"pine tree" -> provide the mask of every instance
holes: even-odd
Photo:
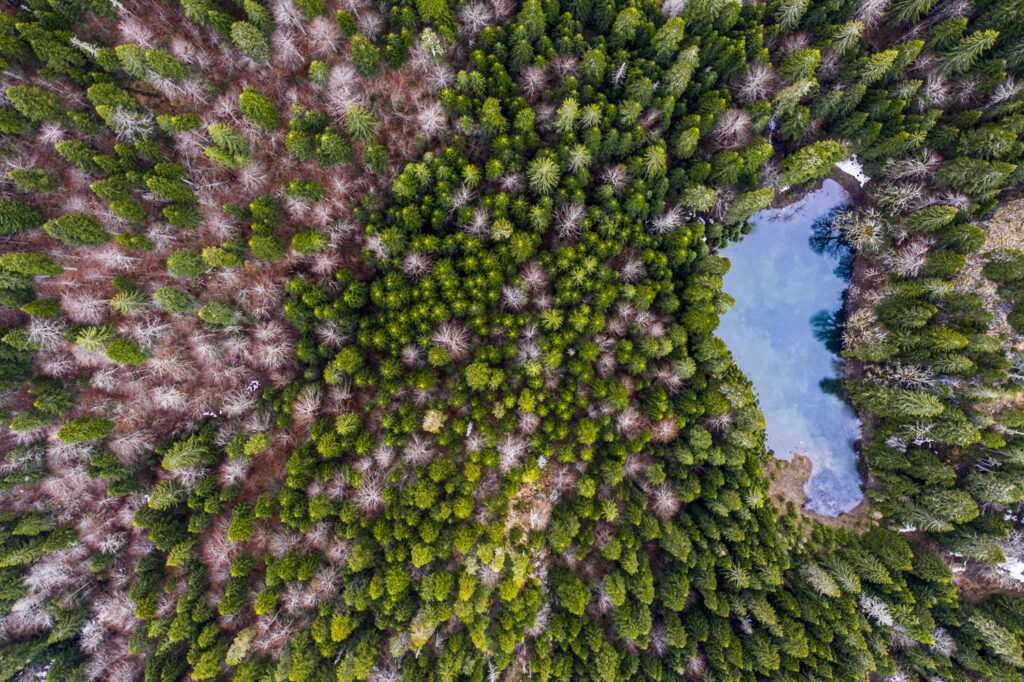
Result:
[[[975,613],[968,618],[968,622],[975,633],[981,641],[999,657],[1014,666],[1024,667],[1020,638],[1007,630],[990,618],[980,613]]]
[[[792,82],[812,78],[821,61],[821,55],[818,50],[811,48],[793,52],[784,59],[779,68],[780,73]]]
[[[233,307],[227,304],[220,302],[211,302],[202,307],[198,312],[198,316],[206,322],[215,325],[229,325],[235,320],[237,313]]]
[[[925,49],[933,51],[937,51],[947,50],[957,44],[962,38],[968,24],[968,19],[965,17],[956,17],[945,20],[938,24],[929,31],[925,45]]]
[[[979,510],[969,494],[961,490],[949,489],[932,489],[918,496],[915,501],[923,506],[930,513],[954,525],[960,525],[972,520],[978,516]]]
[[[269,232],[261,232],[249,239],[248,245],[253,256],[259,260],[267,262],[272,262],[282,257],[285,252],[285,247],[270,230]]]
[[[0,255],[0,268],[27,275],[36,276],[56,276],[64,272],[64,268],[54,262],[50,257],[43,253],[34,251],[30,252],[10,252]]]
[[[582,581],[573,572],[563,569],[557,572],[553,571],[552,581],[555,592],[563,606],[572,614],[582,616],[590,597],[589,591]]]
[[[938,67],[940,72],[947,76],[956,76],[964,73],[974,65],[982,53],[991,48],[999,37],[999,32],[994,30],[974,32],[960,40],[954,47],[938,55]]]
[[[136,44],[121,44],[114,49],[123,69],[132,76],[140,81],[147,82],[149,79],[149,71],[145,56],[145,50]]]
[[[327,126],[315,139],[317,146],[315,154],[318,164],[327,167],[340,163],[352,163],[354,159],[354,153],[351,145],[341,132],[332,126]]]
[[[162,464],[164,468],[172,471],[185,468],[198,463],[206,456],[208,451],[207,446],[197,435],[193,434],[172,444],[163,457]]]
[[[684,37],[684,23],[682,19],[675,17],[668,20],[657,31],[652,39],[651,46],[655,61],[663,65],[668,65],[677,52]]]
[[[372,140],[376,139],[379,123],[375,121],[371,113],[363,106],[356,104],[348,105],[345,123],[346,130],[351,137],[356,140]]]
[[[865,27],[861,21],[857,20],[852,20],[837,27],[832,37],[830,48],[840,55],[844,55],[857,48],[860,43],[860,39]]]
[[[351,14],[342,10],[338,10],[336,16],[336,20],[342,35],[345,37],[350,37],[354,36],[357,30],[357,27],[355,19]]]
[[[183,499],[187,496],[188,491],[172,479],[165,479],[157,484],[153,489],[148,500],[147,504],[154,509],[159,510],[169,509],[175,506]]]
[[[776,19],[782,33],[791,33],[798,27],[800,22],[807,10],[809,5],[809,0],[782,0],[778,5],[776,9]]]
[[[923,233],[934,232],[955,220],[959,210],[950,206],[930,206],[909,216],[905,222],[907,229],[916,233]]]
[[[147,66],[161,78],[177,81],[183,81],[189,76],[189,72],[188,68],[172,55],[164,50],[157,48],[146,50],[145,57]]]
[[[894,0],[889,7],[888,14],[891,19],[899,24],[906,24],[918,22],[921,17],[928,13],[932,9],[938,0]]]
[[[725,224],[736,224],[745,221],[758,211],[769,206],[774,198],[774,193],[768,189],[763,189],[744,193],[739,195],[730,207],[726,215],[725,220]]]
[[[371,78],[379,71],[380,51],[371,41],[360,33],[358,33],[352,37],[350,43],[351,59],[356,68],[359,75],[365,78]]]
[[[894,49],[888,50],[876,53],[862,60],[859,69],[859,76],[860,80],[863,85],[870,85],[882,79],[890,70],[899,55],[899,51]]]
[[[558,184],[561,173],[558,161],[549,154],[539,153],[530,163],[527,169],[527,175],[532,191],[542,195],[550,194]]]
[[[254,527],[254,518],[252,506],[246,503],[238,503],[232,511],[231,524],[228,533],[229,540],[236,542],[248,540],[252,535]]]
[[[123,364],[136,365],[144,363],[149,359],[149,355],[134,340],[119,338],[112,341],[107,347],[105,355],[109,358]]]
[[[46,222],[42,227],[45,232],[69,246],[75,247],[102,244],[108,241],[112,237],[93,216],[80,213],[73,213],[64,215]]]
[[[65,442],[80,442],[105,438],[112,433],[114,424],[111,420],[97,417],[79,417],[64,424],[59,430],[57,434],[58,439]]]
[[[833,578],[817,564],[809,560],[805,560],[800,567],[801,573],[813,589],[826,596],[833,597],[837,597],[841,594],[841,590]]]
[[[980,200],[984,200],[996,193],[1010,174],[1014,171],[1015,167],[1009,164],[997,161],[989,162],[984,160],[964,157],[959,157],[943,163],[936,175],[936,184],[941,188],[954,188]]]
[[[8,176],[13,180],[20,190],[24,192],[38,192],[45,193],[54,191],[59,185],[57,177],[43,169],[39,168],[27,169],[13,170],[8,172]]]
[[[272,101],[253,87],[245,87],[239,97],[239,109],[245,119],[268,130],[276,129],[280,124],[280,118]]]
[[[248,627],[237,632],[226,654],[225,662],[230,666],[238,666],[246,657],[250,649],[252,641],[256,633],[255,627]]]
[[[853,400],[863,404],[872,412],[878,415],[900,418],[923,418],[937,415],[944,410],[941,400],[935,396],[922,391],[865,383],[851,383],[848,388]]]
[[[785,158],[780,164],[785,182],[790,185],[803,183],[822,176],[828,173],[836,163],[847,156],[846,150],[836,142],[832,140],[824,140],[802,148],[793,154]]]
[[[25,202],[13,200],[0,199],[0,236],[24,233],[43,224],[45,217],[41,210]]]
[[[35,122],[59,120],[63,117],[63,109],[60,98],[54,94],[38,88],[28,86],[16,85],[9,87],[6,91],[6,96],[17,111],[30,120]]]
[[[536,41],[545,33],[546,25],[546,17],[543,9],[540,0],[525,0],[516,18],[516,22],[518,26],[522,26],[525,30],[528,38],[531,42]]]
[[[257,62],[265,63],[270,55],[270,49],[264,34],[254,25],[245,21],[237,21],[231,24],[230,32],[232,41],[235,47],[248,55]]]
[[[186,248],[175,251],[167,259],[167,265],[170,272],[177,277],[192,278],[198,277],[205,272],[206,266],[201,257],[200,253],[193,249]]]
[[[249,143],[239,131],[227,124],[218,123],[210,126],[209,131],[212,140],[216,146],[206,148],[206,155],[216,162],[231,168],[240,168],[249,160],[250,148]]]

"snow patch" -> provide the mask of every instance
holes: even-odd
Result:
[[[998,565],[1000,569],[1006,573],[1016,581],[1024,581],[1024,561],[1018,560],[1013,560]]]
[[[854,155],[846,159],[840,161],[835,165],[840,170],[855,178],[862,187],[872,179],[864,173],[863,168],[856,155]]]

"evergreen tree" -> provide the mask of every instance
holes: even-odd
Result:
[[[370,112],[363,106],[356,104],[348,105],[345,123],[346,130],[351,137],[356,140],[371,140],[376,139],[379,123],[374,120]]]
[[[239,108],[244,118],[254,124],[270,130],[276,129],[280,123],[279,115],[272,101],[254,88],[245,87],[239,97]]]
[[[965,37],[947,51],[938,55],[938,68],[944,75],[951,76],[963,74],[973,66],[982,53],[991,48],[999,37],[999,32],[993,30],[977,31]]]
[[[24,233],[43,224],[45,220],[43,212],[38,208],[22,201],[0,199],[0,236]]]
[[[372,42],[360,33],[356,33],[352,38],[350,42],[351,59],[356,68],[359,75],[365,78],[371,78],[378,72],[380,59],[380,51]]]
[[[780,164],[785,182],[789,184],[796,184],[803,183],[827,174],[836,163],[846,157],[847,153],[845,149],[837,143],[831,140],[825,140],[802,148],[795,153],[785,158]]]
[[[112,237],[93,216],[81,213],[70,213],[46,222],[42,227],[45,232],[65,244],[74,247],[95,245],[107,242]]]
[[[21,191],[26,192],[39,192],[44,193],[54,191],[59,186],[57,178],[52,174],[41,168],[27,169],[13,170],[8,172],[8,176],[12,179]]]
[[[270,49],[266,39],[261,31],[251,23],[244,21],[237,21],[231,24],[230,31],[232,43],[240,50],[259,63],[265,63],[270,55]]]
[[[914,23],[918,21],[933,8],[937,0],[895,0],[889,6],[888,13],[889,17],[898,24],[903,24]]]
[[[5,92],[8,99],[18,112],[30,120],[36,122],[58,120],[63,117],[63,109],[61,99],[54,94],[35,87],[19,85],[9,86]]]
[[[110,342],[104,354],[109,358],[123,364],[136,365],[144,363],[149,359],[149,355],[134,340],[119,338]]]
[[[0,255],[0,268],[27,275],[38,276],[56,276],[64,272],[64,268],[54,262],[50,257],[43,253],[34,251],[30,252],[10,252]]]
[[[542,195],[550,194],[558,184],[561,172],[557,159],[548,154],[538,154],[530,163],[527,169],[527,175],[532,191]]]
[[[177,250],[167,258],[167,266],[171,273],[177,277],[192,278],[198,277],[205,272],[206,266],[202,259],[201,254],[193,249],[186,248]]]
[[[110,435],[113,429],[114,423],[108,419],[96,417],[80,417],[63,424],[57,434],[57,438],[62,441],[71,443],[102,439]]]

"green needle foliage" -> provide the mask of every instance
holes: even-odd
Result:
[[[1024,14],[1013,0],[950,2],[527,0],[514,4],[421,0],[339,8],[320,1],[192,0],[130,7],[103,1],[8,5],[0,23],[0,63],[8,79],[0,120],[8,192],[0,205],[0,418],[10,433],[0,450],[0,680],[475,681],[1019,680],[1024,669],[1024,603],[1003,563],[1023,559],[1024,413],[1017,407],[1024,368],[1024,256],[997,209],[1024,186]],[[752,229],[747,220],[783,195],[796,199],[855,155],[871,179],[849,209],[823,229],[855,253],[841,332],[848,379],[835,387],[866,425],[859,448],[870,508],[858,523],[821,524],[778,497],[766,473],[765,423],[756,392],[714,330],[734,300],[721,289],[730,244]]]

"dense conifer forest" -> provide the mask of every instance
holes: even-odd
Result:
[[[1024,559],[1024,245],[990,237],[992,213],[1024,188],[1024,10],[1018,0],[380,0],[23,0],[0,11],[0,681],[453,682],[579,680],[1017,682],[1024,673],[1024,599],[1011,563]],[[829,228],[857,254],[842,333],[846,396],[864,422],[860,450],[872,515],[855,528],[833,529],[771,502],[763,419],[755,392],[714,330],[734,300],[720,289],[731,242],[742,239],[756,211],[799,196],[854,155],[872,180]]]

